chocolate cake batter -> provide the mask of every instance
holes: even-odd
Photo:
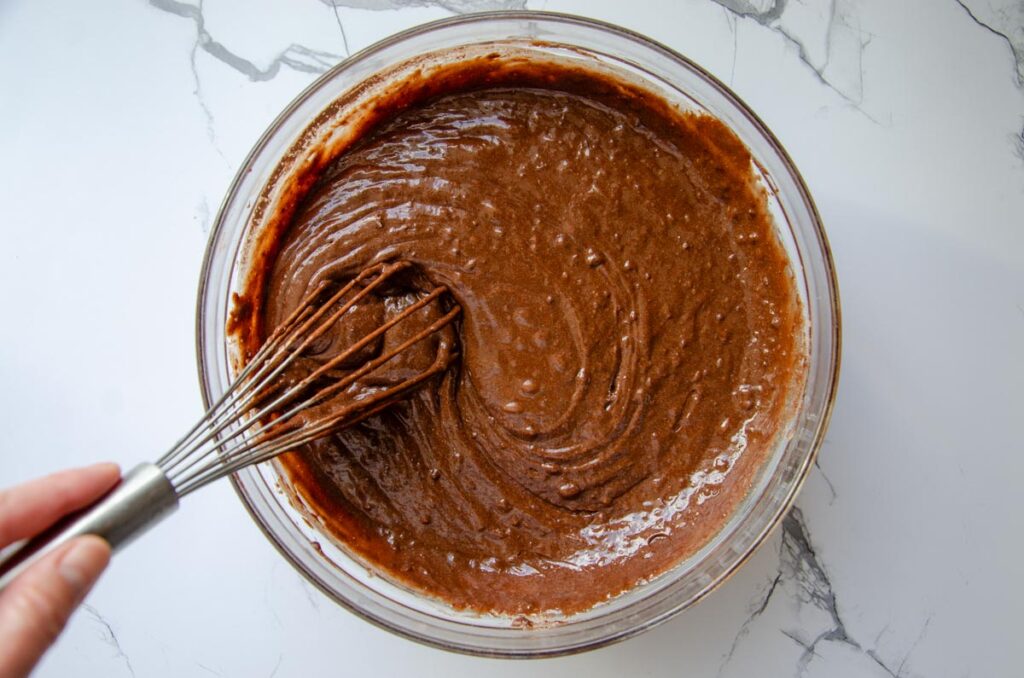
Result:
[[[385,413],[282,459],[295,489],[338,541],[383,573],[460,607],[512,614],[583,610],[671,567],[713,537],[746,494],[803,383],[802,321],[792,275],[753,175],[749,153],[723,123],[706,116],[683,114],[639,88],[586,71],[496,59],[457,66],[381,98],[373,124],[323,167],[265,250],[268,262],[239,307],[255,344],[321,279],[344,280],[377,260],[411,260],[424,280],[447,285],[463,311],[455,331],[461,358],[449,371]]]

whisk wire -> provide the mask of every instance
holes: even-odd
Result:
[[[330,373],[390,330],[439,299],[447,289],[440,285],[434,288],[295,383],[275,393],[277,382],[284,372],[353,307],[384,284],[386,280],[411,266],[408,262],[401,261],[369,267],[325,300],[321,300],[329,283],[321,283],[266,340],[208,412],[188,433],[157,462],[181,496],[246,466],[269,459],[380,412],[419,384],[445,370],[451,359],[451,352],[439,350],[431,366],[396,384],[355,394],[349,404],[332,414],[303,417],[316,406],[340,394],[365,377],[454,321],[462,310],[456,305],[394,347],[339,377]],[[333,379],[328,385],[321,384],[326,377]]]
[[[405,261],[387,266],[380,265],[363,271],[318,308],[316,303],[328,283],[321,283],[273,333],[247,364],[240,375],[188,434],[157,463],[169,473],[183,460],[189,450],[212,439],[241,417],[252,403],[252,397],[278,376],[314,341],[330,328],[331,324],[392,275],[409,266]],[[374,274],[378,276],[343,306],[335,310],[330,319],[316,326],[314,332],[291,352],[286,346],[314,326],[335,303],[362,281]],[[193,438],[205,428],[206,432],[197,441]],[[254,373],[246,374],[249,368],[254,368]]]
[[[380,263],[365,270],[336,290],[330,281],[321,282],[267,338],[209,410],[156,464],[143,463],[128,472],[114,490],[62,523],[0,555],[0,591],[31,566],[76,537],[89,534],[100,536],[114,547],[121,546],[173,511],[182,497],[218,478],[301,446],[378,413],[427,380],[445,370],[457,353],[450,335],[441,336],[434,346],[434,361],[413,360],[374,382],[371,373],[451,324],[461,311],[458,305],[442,300],[445,287],[436,287],[406,306],[404,296],[392,317],[311,371],[297,360],[307,357],[317,361],[310,350],[323,335],[335,328],[343,338],[347,313],[376,290],[384,300],[394,290],[383,287],[388,279],[412,266],[408,261]],[[401,323],[413,323],[411,331],[385,335]],[[377,341],[369,358],[363,359],[361,351]],[[437,305],[438,315],[426,315],[431,303]],[[359,357],[359,365],[353,369],[347,361]]]
[[[246,466],[268,460],[284,452],[310,442],[342,427],[350,426],[378,413],[392,404],[397,399],[424,381],[444,370],[447,365],[439,362],[434,367],[405,382],[398,388],[390,390],[385,396],[361,405],[354,416],[344,414],[333,417],[307,429],[298,429],[288,434],[275,438],[274,442],[266,446],[255,440],[244,444],[224,455],[231,461],[210,460],[207,465],[182,482],[178,489],[179,495],[183,496],[215,479],[232,473]]]

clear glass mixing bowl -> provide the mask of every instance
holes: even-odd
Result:
[[[836,280],[826,237],[809,192],[785,150],[755,114],[719,81],[684,57],[644,37],[617,27],[569,16],[534,12],[508,12],[465,16],[424,25],[382,41],[336,66],[300,94],[265,132],[240,169],[217,216],[203,265],[197,312],[198,361],[203,394],[208,405],[229,385],[235,349],[225,333],[232,292],[241,290],[250,246],[273,211],[274,189],[309,159],[306,152],[340,138],[346,127],[337,123],[342,113],[372,98],[376,88],[408,71],[410,59],[427,69],[432,59],[449,60],[497,50],[511,50],[532,58],[570,60],[638,82],[682,108],[702,110],[726,122],[751,151],[782,241],[789,255],[806,315],[808,366],[804,390],[795,403],[793,420],[743,502],[725,526],[704,548],[668,571],[595,608],[553,622],[526,628],[509,618],[458,611],[376,574],[310,524],[291,500],[273,463],[245,469],[232,477],[237,492],[260,527],[292,565],[333,600],[370,621],[405,637],[450,650],[490,656],[547,656],[591,649],[647,630],[689,606],[726,580],[760,545],[789,508],[809,470],[826,428],[836,390],[840,349],[840,322]]]

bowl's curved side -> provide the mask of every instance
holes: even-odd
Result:
[[[542,49],[568,49],[659,85],[665,91],[722,119],[747,144],[777,204],[776,219],[794,264],[807,316],[808,374],[791,432],[746,502],[716,539],[689,560],[610,602],[557,623],[527,629],[508,620],[454,613],[369,573],[358,562],[322,539],[290,504],[271,466],[248,468],[232,476],[232,483],[249,513],[282,555],[321,591],[357,615],[402,636],[440,648],[484,656],[519,657],[553,656],[591,649],[633,636],[662,622],[705,596],[729,578],[769,536],[793,503],[813,463],[830,418],[838,382],[841,340],[838,285],[826,234],[808,188],[783,147],[763,122],[729,89],[697,65],[667,47],[619,27],[566,15],[538,12],[499,12],[461,16],[424,25],[386,39],[356,54],[316,80],[285,108],[255,145],[230,186],[215,220],[202,266],[198,295],[196,335],[198,370],[203,399],[208,406],[229,384],[234,356],[226,334],[232,296],[245,276],[244,256],[253,239],[253,223],[266,214],[266,186],[308,126],[343,95],[387,68],[430,52],[484,42],[509,41]]]

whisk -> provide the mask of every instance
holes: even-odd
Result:
[[[218,479],[356,423],[383,410],[432,377],[446,370],[456,355],[455,345],[441,330],[451,324],[461,311],[442,285],[435,286],[422,296],[405,295],[400,303],[391,303],[393,313],[370,331],[302,376],[297,376],[320,340],[359,305],[374,300],[369,295],[382,295],[412,269],[410,261],[381,263],[365,269],[343,286],[327,281],[320,283],[272,333],[202,418],[157,463],[144,463],[130,470],[116,487],[97,502],[14,549],[0,561],[0,590],[36,561],[76,536],[91,534],[101,536],[117,550],[175,510],[182,497]],[[436,347],[432,363],[392,380],[379,379],[381,368],[416,344],[437,336]]]

